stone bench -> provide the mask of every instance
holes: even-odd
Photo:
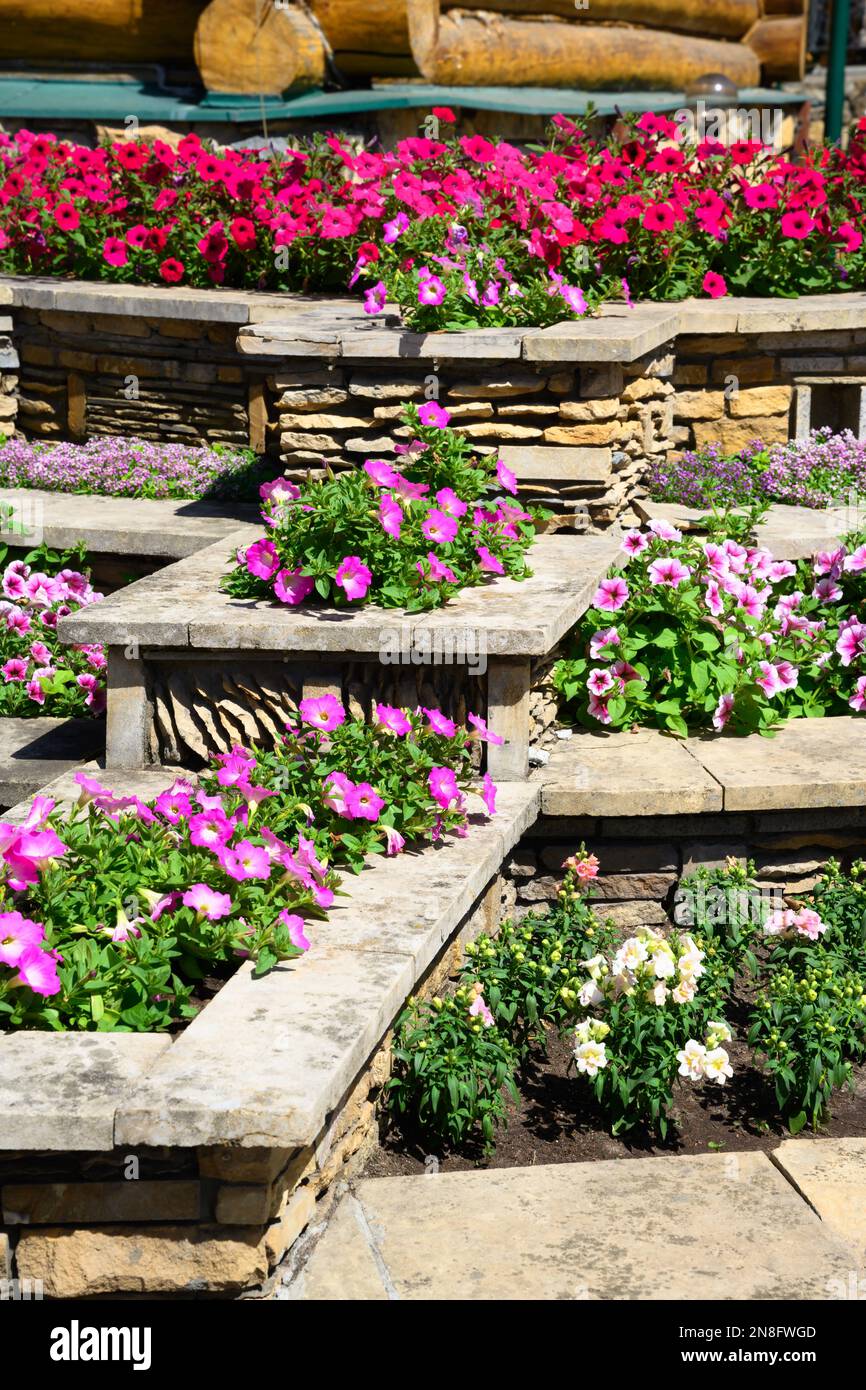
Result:
[[[775,558],[793,561],[810,558],[818,552],[835,548],[847,533],[866,525],[866,511],[857,506],[842,505],[822,510],[783,504],[772,504],[755,531],[756,544],[770,551]],[[641,520],[660,519],[667,520],[685,533],[701,534],[706,528],[707,510],[674,503],[659,503],[646,498],[638,498],[632,504]]]
[[[232,550],[257,538],[262,530],[250,526],[60,622],[61,637],[71,642],[100,642],[109,649],[107,755],[109,767],[140,767],[152,762],[187,762],[238,742],[273,742],[282,732],[290,700],[330,690],[367,708],[372,697],[403,705],[450,703],[462,720],[467,709],[484,714],[506,744],[488,749],[488,768],[499,781],[524,778],[528,767],[531,661],[547,656],[584,611],[618,549],[615,536],[539,535],[527,556],[533,576],[521,582],[503,578],[463,591],[443,608],[414,615],[369,604],[353,611],[308,605],[294,610],[273,602],[236,599],[218,590]]]

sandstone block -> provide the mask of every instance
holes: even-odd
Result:
[[[618,437],[616,421],[567,426],[556,426],[545,429],[543,437],[546,444],[605,445],[615,442]]]
[[[559,408],[559,414],[564,420],[583,423],[588,422],[609,420],[615,418],[620,408],[619,398],[604,398],[600,397],[585,402],[561,401]]]
[[[676,393],[673,404],[674,418],[678,420],[696,420],[703,421],[720,419],[724,414],[725,397],[723,392],[715,391],[687,391]]]
[[[729,396],[729,407],[731,415],[737,418],[744,417],[770,416],[779,415],[788,410],[792,395],[792,387],[783,385],[756,387],[734,392]]]
[[[696,448],[702,448],[717,441],[725,453],[736,453],[756,439],[765,443],[784,442],[788,439],[788,415],[742,418],[740,419],[724,419],[712,422],[695,421],[693,429]]]

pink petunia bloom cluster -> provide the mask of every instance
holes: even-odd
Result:
[[[13,560],[0,575],[0,672],[3,678],[0,708],[9,713],[42,713],[79,707],[99,716],[105,709],[105,653],[100,645],[63,646],[56,635],[59,619],[102,599],[85,574],[65,567],[52,577],[19,560]]]
[[[661,519],[649,521],[646,530],[630,530],[621,541],[622,568],[599,583],[582,630],[586,656],[582,661],[589,719],[605,725],[649,722],[654,706],[675,698],[684,719],[722,731],[743,710],[743,727],[749,727],[748,709],[795,693],[798,703],[790,712],[810,714],[866,710],[866,622],[862,621],[862,576],[866,568],[866,547],[858,537],[799,565],[775,558],[767,549],[729,539],[700,541]],[[708,705],[712,683],[720,671],[727,672],[721,689]],[[616,614],[615,625],[600,628],[598,618]]]
[[[81,278],[333,292],[356,286],[369,313],[381,313],[389,299],[427,327],[472,323],[534,323],[581,315],[602,299],[764,293],[856,288],[865,283],[861,204],[866,176],[866,121],[861,120],[845,149],[815,144],[795,162],[754,140],[686,142],[675,120],[647,112],[604,142],[565,116],[555,117],[549,147],[529,150],[478,135],[437,139],[411,136],[387,151],[359,148],[332,135],[272,158],[257,150],[211,148],[192,132],[173,145],[160,138],[117,140],[92,150],[47,132],[0,133],[0,269],[14,273],[71,275]]]

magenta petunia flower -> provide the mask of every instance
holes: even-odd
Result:
[[[299,567],[293,570],[283,569],[279,570],[274,579],[274,593],[280,601],[290,606],[299,606],[315,587],[315,582],[312,577],[303,575]]]
[[[340,815],[346,815],[347,811],[349,795],[354,789],[354,783],[343,773],[336,771],[330,774],[323,783],[322,796],[323,804]]]
[[[123,267],[128,262],[128,250],[124,241],[116,237],[108,237],[103,244],[103,259],[110,265],[117,267]]]
[[[497,788],[492,779],[489,773],[486,772],[482,780],[481,796],[486,808],[488,815],[491,816],[496,813],[496,802]]]
[[[500,575],[505,575],[505,569],[499,558],[495,555],[485,546],[476,546],[475,549],[479,559],[480,566],[483,571],[494,573]]]
[[[431,274],[421,281],[418,288],[417,296],[418,304],[438,306],[444,301],[446,294],[446,287],[439,278]]]
[[[591,603],[592,607],[605,611],[616,612],[629,600],[629,590],[625,580],[617,576],[602,580],[593,597]]]
[[[4,663],[0,670],[1,671],[6,683],[17,682],[22,682],[26,680],[28,668],[28,663],[22,659],[18,658],[11,658]]]
[[[640,554],[650,543],[649,538],[643,533],[638,530],[631,530],[624,535],[620,548],[627,555],[632,556]]]
[[[320,697],[301,699],[298,708],[303,721],[316,727],[325,732],[330,732],[344,723],[346,718],[346,712],[342,703],[334,696],[329,694]]]
[[[721,731],[725,727],[729,720],[732,712],[735,700],[735,696],[731,692],[721,696],[714,712],[712,721],[714,727],[717,731]]]
[[[677,587],[691,576],[691,570],[683,564],[675,557],[657,559],[650,564],[648,571],[648,576],[651,584],[658,586]]]
[[[219,920],[229,915],[232,910],[232,900],[228,894],[218,892],[203,883],[193,885],[184,892],[182,899],[184,905],[191,908],[200,916],[212,921]]]
[[[866,650],[866,626],[855,620],[852,620],[840,627],[838,639],[835,645],[835,650],[839,654],[842,667],[847,667],[856,659],[862,656]]]
[[[428,552],[427,559],[428,573],[425,573],[424,562],[420,560],[416,562],[416,568],[422,578],[437,582],[457,583],[457,577],[450,567],[440,561],[433,552]]]
[[[461,795],[453,769],[433,766],[428,776],[428,785],[432,796],[443,809],[447,809],[455,802],[460,803]]]
[[[311,944],[305,933],[305,921],[299,915],[290,913],[287,909],[282,909],[279,914],[279,919],[282,924],[287,927],[292,945],[303,951],[310,949]]]
[[[248,547],[244,556],[248,572],[259,578],[266,580],[270,579],[279,568],[279,557],[275,546],[271,540],[261,539]]]
[[[40,946],[45,936],[44,925],[23,917],[19,911],[0,912],[0,964],[12,967],[17,966],[25,950],[29,947]]]
[[[355,819],[363,818],[375,822],[384,808],[385,802],[376,792],[374,788],[367,782],[357,783],[347,794],[346,803],[346,812],[350,818]]]
[[[467,722],[478,731],[481,740],[495,746],[502,746],[504,743],[504,738],[490,730],[484,718],[480,716],[470,712],[467,717]]]
[[[426,402],[420,407],[418,412],[420,423],[425,426],[443,429],[447,427],[450,419],[450,414],[435,401],[431,400]]]
[[[212,850],[225,844],[231,839],[234,828],[222,810],[214,808],[200,813],[191,817],[188,821],[191,844]]]
[[[364,295],[364,311],[368,314],[375,314],[381,312],[384,308],[387,295],[386,285],[380,280],[377,284],[365,290]]]
[[[496,464],[496,472],[497,478],[501,486],[512,495],[516,495],[518,490],[516,475],[499,459]]]
[[[366,594],[372,580],[372,573],[358,556],[347,556],[341,561],[335,576],[335,583],[345,591],[348,600],[362,599]]]
[[[400,537],[403,519],[403,512],[398,502],[387,494],[383,494],[380,499],[379,516],[379,521],[385,533],[396,539]]]
[[[223,847],[218,850],[219,860],[226,873],[235,880],[242,881],[253,878],[266,879],[270,877],[272,867],[269,855],[264,848],[253,844],[248,840],[243,840],[233,847]]]
[[[427,515],[422,523],[422,531],[426,539],[436,544],[447,544],[453,541],[457,533],[458,527],[458,521],[435,508],[431,508]]]
[[[411,732],[412,725],[403,710],[377,702],[374,706],[374,721],[386,728],[391,732],[397,735],[404,735]]]
[[[400,475],[384,460],[373,459],[365,461],[364,470],[371,479],[380,487],[391,488],[397,484]]]
[[[592,659],[598,659],[608,646],[618,646],[620,642],[620,636],[615,626],[607,629],[597,631],[590,639],[589,646],[589,654]]]
[[[714,299],[724,297],[727,293],[727,284],[723,276],[713,271],[707,271],[702,282],[702,289],[709,296]]]
[[[33,992],[44,997],[49,997],[59,992],[61,986],[57,968],[58,956],[56,952],[46,950],[36,946],[28,946],[22,954],[17,964],[18,972],[14,979],[13,983],[30,988]]]
[[[444,737],[453,738],[456,733],[456,726],[455,722],[443,714],[440,710],[421,707],[421,712],[426,715],[431,730]]]
[[[447,487],[439,490],[436,494],[436,501],[440,510],[448,516],[459,519],[466,514],[468,507],[452,489]]]

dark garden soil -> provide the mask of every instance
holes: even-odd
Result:
[[[550,1036],[548,1055],[532,1059],[518,1082],[522,1103],[510,1116],[507,1129],[499,1131],[495,1153],[485,1158],[480,1152],[442,1153],[433,1139],[392,1122],[385,1127],[379,1145],[365,1167],[363,1177],[421,1174],[434,1155],[442,1172],[479,1167],[505,1167],[684,1154],[774,1149],[789,1133],[779,1118],[772,1087],[744,1042],[726,1044],[735,1074],[726,1084],[678,1082],[672,1120],[666,1141],[636,1130],[623,1137],[612,1137],[585,1079],[575,1073],[569,1041],[554,1031]],[[819,1133],[826,1138],[866,1137],[866,1063],[854,1069],[854,1090],[842,1089],[834,1098],[832,1117]]]

